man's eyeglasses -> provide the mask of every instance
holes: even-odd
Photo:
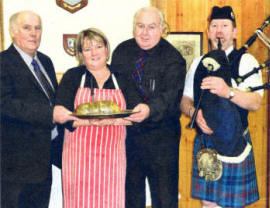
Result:
[[[143,24],[141,23],[137,23],[136,25],[136,29],[142,31],[147,30],[149,32],[154,32],[162,25],[158,24],[155,24],[155,23],[148,25]]]

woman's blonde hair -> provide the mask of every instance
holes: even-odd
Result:
[[[79,54],[83,52],[82,51],[83,45],[85,38],[91,41],[92,40],[96,41],[102,44],[107,48],[108,54],[107,60],[109,59],[110,51],[110,47],[109,42],[107,38],[104,33],[100,30],[96,28],[89,28],[84,30],[83,30],[80,32],[78,34],[76,38],[75,45],[75,52],[77,61],[79,66],[84,64],[84,62],[82,56]]]

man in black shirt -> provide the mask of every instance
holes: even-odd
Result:
[[[162,12],[154,7],[147,7],[139,10],[134,17],[134,38],[123,42],[113,51],[112,64],[115,69],[129,77],[132,77],[140,90],[140,94],[145,103],[137,105],[133,111],[139,111],[128,118],[129,120],[137,122],[128,128],[128,134],[126,143],[127,153],[126,203],[126,207],[139,208],[145,207],[145,179],[148,179],[151,191],[152,207],[178,207],[178,167],[180,132],[180,124],[179,120],[180,114],[179,105],[182,95],[184,84],[186,69],[186,62],[180,53],[169,43],[162,36],[166,29],[166,25]]]

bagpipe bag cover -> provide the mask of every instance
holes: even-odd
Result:
[[[243,136],[244,129],[241,120],[240,114],[237,108],[237,106],[228,99],[220,97],[216,95],[211,93],[210,90],[201,90],[200,86],[203,79],[208,76],[215,76],[220,77],[224,79],[228,86],[232,86],[231,81],[231,66],[225,53],[223,50],[213,50],[202,58],[195,73],[194,78],[194,106],[196,107],[200,98],[202,91],[203,93],[199,106],[200,109],[202,109],[203,115],[208,125],[213,131],[215,133],[208,135],[214,146],[214,147],[219,154],[226,156],[237,156],[242,153],[246,145],[246,142]],[[203,60],[208,57],[212,58],[219,63],[220,67],[217,71],[209,71],[203,64]],[[196,126],[198,133],[202,133],[198,126]]]

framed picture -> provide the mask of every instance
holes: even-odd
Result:
[[[177,50],[179,50],[182,55],[185,59],[187,64],[187,70],[189,69],[191,64],[194,59],[202,55],[203,47],[202,49],[203,43],[203,33],[201,32],[169,32],[166,38]]]

